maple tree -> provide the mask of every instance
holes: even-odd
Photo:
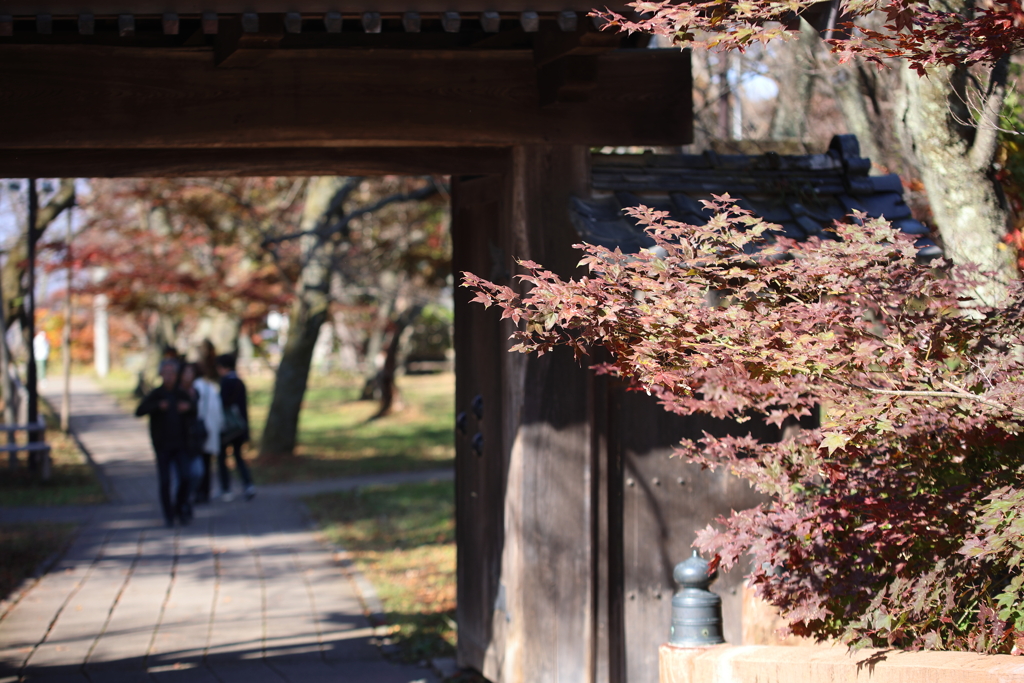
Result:
[[[945,252],[953,261],[975,263],[994,276],[977,288],[978,295],[995,304],[1007,294],[1004,283],[1017,275],[1014,255],[1004,240],[1010,217],[994,169],[1008,84],[1009,57],[1024,44],[1024,15],[1018,0],[930,0],[844,0],[832,4],[802,0],[706,0],[690,4],[671,0],[638,0],[629,4],[635,14],[629,16],[606,10],[594,12],[608,27],[667,36],[678,45],[742,51],[754,44],[797,36],[812,23],[841,63],[854,59],[893,67],[899,73],[897,105],[893,113],[901,148],[920,172]]]
[[[1020,438],[1024,406],[1024,289],[1015,281],[1002,308],[976,303],[971,294],[985,275],[974,266],[919,262],[912,241],[883,221],[857,216],[848,224],[835,224],[833,237],[800,244],[775,236],[774,227],[735,206],[727,195],[705,203],[715,216],[704,226],[682,225],[663,212],[642,207],[627,211],[650,231],[658,246],[635,255],[579,244],[589,276],[566,280],[528,261],[517,290],[466,273],[464,282],[485,306],[495,305],[517,325],[515,351],[544,353],[556,346],[571,346],[580,356],[599,344],[611,352],[613,361],[597,367],[657,396],[666,410],[685,415],[699,413],[744,422],[757,412],[782,428],[821,411],[821,427],[786,430],[784,439],[773,443],[746,435],[683,441],[678,455],[711,468],[723,467],[747,479],[770,500],[756,508],[737,512],[700,532],[696,544],[727,568],[751,555],[751,583],[759,595],[778,607],[796,634],[860,645],[1008,652],[1024,647],[1024,452]]]
[[[81,288],[85,294],[106,293],[112,309],[134,320],[140,338],[151,350],[150,372],[154,370],[163,345],[176,344],[182,328],[194,328],[201,317],[221,313],[236,325],[260,322],[270,308],[285,305],[290,298],[288,267],[272,260],[262,249],[261,236],[275,224],[290,220],[295,210],[293,180],[274,178],[228,179],[92,180],[90,195],[84,203],[87,219],[75,244],[75,269],[94,269],[100,276]],[[229,337],[237,339],[237,327]]]
[[[857,55],[880,65],[885,59],[904,58],[920,75],[926,75],[928,67],[938,65],[960,66],[997,61],[1024,46],[1024,10],[1018,0],[989,0],[983,3],[964,2],[928,3],[911,0],[845,0],[838,5],[835,19],[831,21],[827,43],[845,61]],[[829,4],[816,0],[710,0],[682,3],[675,0],[638,0],[627,4],[636,12],[636,19],[611,10],[598,10],[593,13],[605,22],[606,27],[668,36],[681,45],[705,48],[744,49],[755,43],[791,37],[798,28],[800,15],[812,16]],[[855,21],[878,11],[886,17],[882,26],[876,29]]]

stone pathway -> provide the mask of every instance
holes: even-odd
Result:
[[[297,496],[370,484],[449,478],[450,471],[399,474],[263,487],[254,500],[198,506],[195,521],[187,528],[164,529],[156,502],[155,468],[145,422],[126,414],[87,378],[74,379],[71,426],[102,471],[113,504],[92,507],[0,509],[0,522],[47,519],[82,522],[82,528],[66,553],[35,585],[0,610],[0,682],[43,681],[107,683],[194,681],[198,683],[316,683],[320,682],[399,683],[436,680],[426,668],[396,666],[384,660],[371,641],[375,633],[365,616],[367,599],[336,561],[332,550],[314,537]]]

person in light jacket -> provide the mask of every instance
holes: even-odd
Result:
[[[221,434],[224,424],[224,416],[220,388],[220,380],[211,346],[209,351],[204,347],[198,367],[200,375],[194,383],[197,399],[198,418],[204,423],[207,437],[199,447],[199,453],[202,463],[202,472],[196,491],[196,503],[208,503],[210,498],[212,463],[219,455],[221,448]]]

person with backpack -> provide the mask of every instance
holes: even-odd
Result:
[[[191,486],[189,435],[189,427],[196,414],[196,405],[187,392],[181,390],[179,385],[181,366],[176,360],[166,360],[161,363],[159,371],[163,384],[145,395],[135,412],[136,416],[149,416],[150,435],[157,461],[160,502],[166,526],[172,527],[176,518],[185,526],[192,521],[192,509],[190,500]],[[178,486],[172,497],[172,468],[177,476]]]
[[[216,358],[217,370],[220,376],[220,391],[224,420],[221,435],[221,443],[218,459],[218,467],[221,490],[221,499],[226,502],[232,500],[230,473],[227,466],[228,447],[232,449],[236,468],[243,486],[243,494],[246,500],[250,500],[256,495],[249,469],[243,458],[243,447],[250,439],[247,405],[247,394],[245,385],[236,372],[236,357],[232,354],[223,354]]]

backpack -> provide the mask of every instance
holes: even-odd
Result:
[[[224,422],[221,431],[221,444],[224,445],[230,444],[243,437],[247,433],[248,426],[237,405],[233,405],[224,412]]]

